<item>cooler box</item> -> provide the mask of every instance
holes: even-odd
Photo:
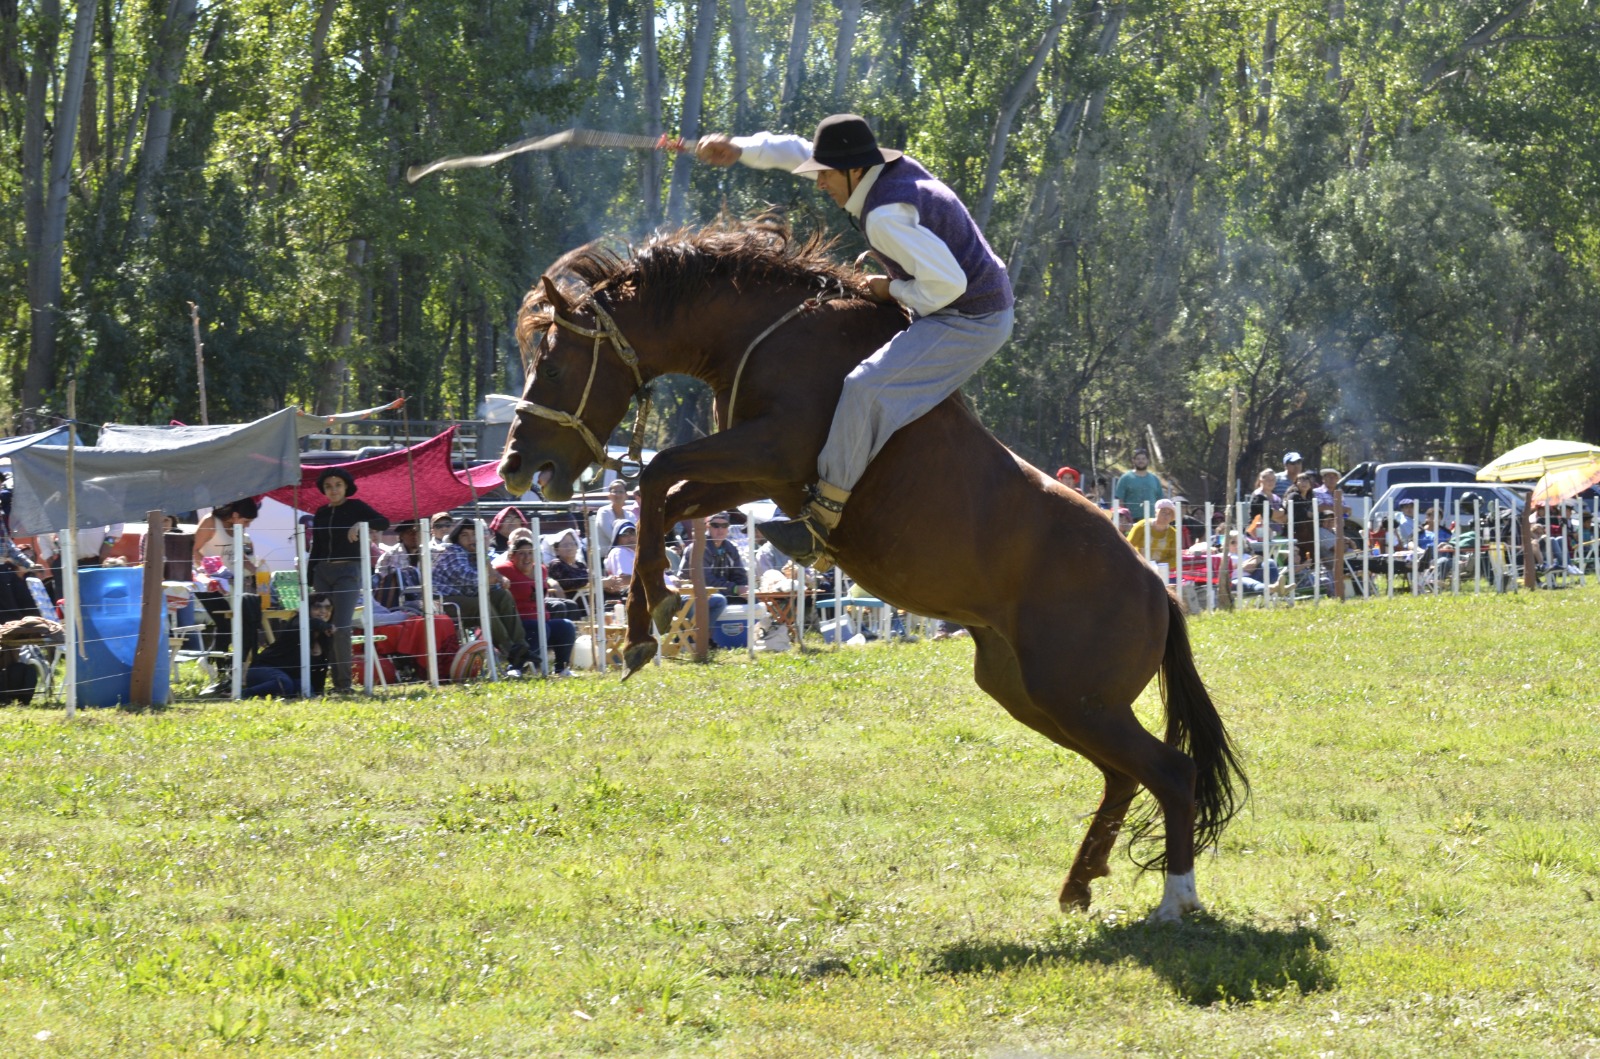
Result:
[[[749,604],[730,604],[711,626],[711,638],[714,645],[721,648],[744,648],[747,644],[747,620]],[[768,621],[767,610],[764,604],[755,604],[755,623],[758,628],[762,626]]]
[[[79,581],[85,657],[80,658],[77,669],[77,702],[84,707],[110,707],[130,702],[132,669],[138,642],[142,596],[142,567],[97,567],[80,570]],[[155,702],[166,701],[169,686],[170,654],[164,619],[157,640],[157,656],[152,686]]]
[[[849,619],[844,617],[843,619],[830,619],[819,621],[818,630],[824,641],[829,643],[849,641],[855,632]]]

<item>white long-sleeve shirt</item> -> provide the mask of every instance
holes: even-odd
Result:
[[[919,315],[928,315],[954,302],[967,290],[967,277],[947,244],[920,222],[918,209],[907,203],[888,203],[873,210],[868,216],[863,231],[870,246],[896,261],[912,278],[905,280],[890,280],[890,294]],[[732,137],[731,142],[741,149],[741,163],[756,169],[782,169],[789,172],[812,157],[812,142],[798,135],[761,132],[749,137]],[[870,167],[845,204],[846,211],[859,220],[866,197],[884,166]],[[815,172],[796,174],[815,181]]]

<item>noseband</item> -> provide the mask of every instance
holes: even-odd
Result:
[[[591,308],[599,326],[592,329],[563,318],[552,308],[552,321],[564,329],[593,340],[591,368],[576,412],[568,413],[525,400],[518,400],[516,409],[576,430],[601,467],[614,470],[627,479],[636,478],[642,466],[642,443],[650,406],[650,394],[641,372],[637,353],[621,332],[614,320],[597,300],[591,299]],[[581,419],[597,373],[602,343],[608,341],[631,372],[636,382],[634,396],[638,398],[638,410],[630,444],[623,460],[613,458]],[[635,469],[631,475],[627,470],[630,465]]]

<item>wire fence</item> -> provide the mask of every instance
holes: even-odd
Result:
[[[1292,498],[1286,503],[1259,497],[1233,505],[1145,504],[1130,526],[1110,512],[1131,545],[1195,614],[1228,607],[1265,609],[1389,598],[1515,592],[1529,582],[1549,589],[1600,578],[1600,499],[1539,508],[1531,520],[1515,504],[1393,500],[1354,516],[1336,493],[1330,498]],[[413,611],[399,615],[375,605],[374,548],[369,526],[359,525],[359,601],[353,626],[353,678],[369,693],[377,686],[556,675],[552,648],[571,649],[583,667],[603,673],[621,664],[627,619],[617,592],[607,593],[598,497],[573,503],[521,505],[545,563],[551,528],[579,530],[588,559],[586,587],[571,593],[547,590],[544,576],[533,576],[532,612],[523,622],[529,664],[512,667],[508,644],[498,644],[492,615],[505,609],[491,571],[489,502],[466,509],[477,538],[471,551],[476,606],[444,604],[434,585],[434,548],[418,548]],[[758,555],[756,534],[733,529],[748,586],[740,593],[708,592],[710,644],[747,651],[788,649],[812,631],[828,644],[916,637],[930,622],[854,589],[841,570],[824,576]],[[167,583],[168,616],[157,666],[180,692],[193,688],[180,667],[197,662],[203,677],[235,699],[249,693],[244,645],[261,631],[245,626],[245,596],[259,590],[261,612],[287,629],[299,624],[301,661],[295,690],[310,696],[312,667],[309,606],[313,586],[304,526],[296,534],[297,569],[256,585],[244,565],[243,534],[236,534],[224,601],[209,622],[177,618],[194,587]],[[113,705],[124,699],[138,625],[125,597],[114,603],[91,597],[79,604],[61,645],[34,645],[30,653],[47,693],[64,685],[67,704]],[[690,604],[705,573],[686,558],[674,627],[657,637],[656,658],[687,655],[705,635]],[[571,617],[552,617],[552,603],[570,594]],[[81,583],[74,563],[62,573]]]

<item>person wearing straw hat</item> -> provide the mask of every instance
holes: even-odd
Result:
[[[822,119],[812,139],[764,132],[748,137],[706,136],[693,147],[699,159],[724,167],[739,162],[758,169],[784,169],[813,180],[849,216],[887,272],[866,277],[873,299],[903,305],[913,316],[912,324],[859,364],[846,378],[804,510],[795,518],[767,522],[760,528],[777,549],[808,566],[827,566],[827,537],[840,520],[852,489],[891,435],[947,398],[999,350],[1012,331],[1014,298],[1006,269],[955,192],[902,152],[880,147],[866,119],[848,112]]]

